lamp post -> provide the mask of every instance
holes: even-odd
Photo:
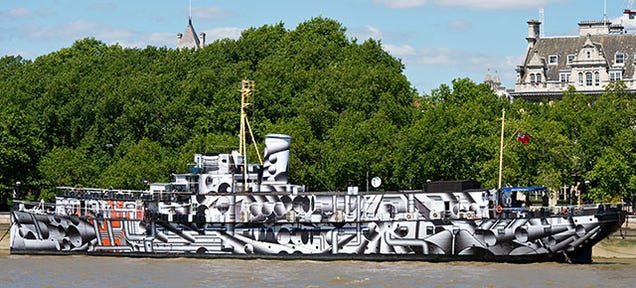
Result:
[[[580,197],[584,198],[584,203],[587,203],[589,201],[589,197],[588,192],[589,194],[589,188],[590,182],[589,180],[585,180],[584,183],[585,184],[583,188],[584,188],[583,191],[584,196],[583,195]]]

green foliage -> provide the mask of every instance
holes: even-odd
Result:
[[[111,163],[100,175],[96,182],[99,187],[125,187],[131,189],[144,189],[144,181],[157,182],[167,182],[169,179],[169,173],[175,170],[176,162],[177,158],[170,155],[166,149],[161,147],[159,143],[144,138],[134,143],[123,143],[122,156]]]
[[[39,138],[42,132],[36,123],[34,118],[13,107],[4,106],[0,112],[0,191],[1,199],[5,199],[8,194],[12,191],[16,182],[24,183],[21,186],[22,191],[30,193],[37,188],[41,181],[37,171],[37,165],[40,157],[44,152],[44,146],[42,142]]]
[[[506,110],[505,146],[503,176],[504,185],[546,185],[554,189],[578,181],[591,180],[591,194],[597,201],[632,195],[636,188],[636,103],[622,82],[613,83],[602,96],[592,98],[570,89],[562,100],[539,105],[517,101],[510,103],[495,96],[486,85],[475,83],[468,79],[454,79],[451,86],[442,85],[427,95],[418,95],[403,74],[404,64],[384,51],[379,41],[369,39],[361,43],[346,37],[344,27],[334,20],[318,17],[300,24],[293,30],[286,30],[282,23],[244,30],[240,39],[220,39],[199,50],[149,47],[142,49],[123,48],[90,38],[79,40],[70,47],[30,60],[14,56],[0,57],[0,189],[5,199],[17,180],[32,199],[52,198],[55,186],[89,186],[142,189],[144,180],[155,182],[168,181],[169,174],[186,172],[193,153],[229,151],[238,147],[240,79],[254,79],[257,86],[249,116],[260,150],[266,133],[284,133],[292,135],[291,182],[304,184],[311,190],[343,190],[350,186],[366,187],[367,176],[383,178],[383,190],[419,188],[428,180],[475,179],[490,187],[497,186],[501,110]],[[531,135],[530,144],[524,145],[516,141],[518,131]],[[254,162],[257,154],[250,149],[249,158]]]
[[[412,183],[413,187],[421,187],[428,180],[475,179],[487,185],[495,185],[500,123],[497,119],[506,103],[497,99],[485,85],[477,85],[467,79],[453,80],[453,89],[444,85],[434,91],[430,102],[423,101],[422,112],[412,126],[403,130],[402,140],[398,152],[400,156],[394,158],[394,166],[402,184]]]

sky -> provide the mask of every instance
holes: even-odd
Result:
[[[617,0],[324,0],[251,0],[9,0],[0,0],[0,56],[19,55],[27,59],[33,59],[72,45],[76,40],[91,37],[110,45],[144,48],[149,46],[176,48],[176,33],[183,33],[191,15],[196,33],[206,32],[208,42],[224,38],[238,39],[243,29],[283,23],[288,30],[294,30],[298,24],[320,16],[338,21],[346,30],[347,36],[361,43],[369,38],[379,40],[387,52],[400,59],[405,66],[404,72],[413,87],[421,94],[430,95],[431,90],[458,78],[469,78],[478,83],[483,81],[489,71],[493,75],[497,74],[507,89],[513,88],[516,77],[515,67],[521,64],[526,47],[527,20],[540,18],[540,8],[544,11],[543,33],[545,37],[578,35],[578,21],[602,20],[605,10],[609,20],[618,21],[625,8],[631,7],[633,1]]]

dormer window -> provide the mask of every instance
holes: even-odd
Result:
[[[558,57],[559,59],[558,55],[549,55],[548,59],[549,61],[548,60],[549,65],[557,65],[558,63]]]
[[[588,59],[592,58],[591,57],[591,52],[590,51],[586,51],[587,60]]]
[[[625,54],[621,52],[617,52],[615,55],[615,59],[614,59],[615,64],[619,65],[624,64],[625,56]]]
[[[575,55],[574,54],[571,54],[567,55],[567,64],[571,64],[574,60],[575,59]]]

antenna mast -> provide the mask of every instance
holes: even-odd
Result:
[[[539,19],[541,23],[540,30],[540,37],[543,38],[544,38],[545,22],[544,8],[542,7],[540,8],[539,9]]]
[[[192,0],[189,0],[189,19],[192,19]]]
[[[260,164],[264,163],[260,154],[250,125],[247,116],[247,110],[251,105],[250,100],[253,95],[255,91],[254,87],[255,85],[253,80],[242,80],[241,95],[241,107],[240,130],[240,135],[239,152],[243,157],[243,168],[244,190],[247,191],[247,148],[247,132],[249,132],[250,136],[255,148]]]

